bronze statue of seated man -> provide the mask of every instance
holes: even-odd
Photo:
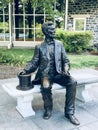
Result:
[[[28,74],[36,71],[37,69],[37,73],[34,81],[32,81],[32,84],[41,84],[41,92],[44,104],[44,107],[45,111],[43,117],[44,119],[48,119],[51,117],[52,113],[53,106],[52,93],[51,88],[52,90],[52,85],[53,83],[57,83],[65,87],[66,89],[66,94],[65,99],[66,97],[64,111],[64,116],[72,123],[76,125],[78,125],[80,124],[78,120],[74,115],[75,111],[75,103],[76,87],[77,83],[71,76],[69,72],[70,67],[70,63],[67,57],[65,50],[61,41],[55,40],[55,27],[53,23],[51,22],[47,22],[42,25],[42,31],[45,36],[45,38],[44,42],[39,45],[36,46],[35,49],[34,55],[32,59],[26,66],[22,72],[24,73],[22,74]]]

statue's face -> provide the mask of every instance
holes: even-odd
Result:
[[[51,26],[48,26],[47,30],[47,34],[49,38],[54,38],[55,36],[55,26],[53,25],[49,25]]]

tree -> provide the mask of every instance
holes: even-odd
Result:
[[[38,7],[39,8],[41,9],[41,13],[42,11],[43,13],[45,8],[45,13],[49,15],[49,17],[53,18],[52,17],[54,12],[53,13],[54,8],[54,4],[56,0],[31,0],[31,2],[34,9],[35,7],[36,11]],[[51,14],[52,14],[52,15],[51,16]]]
[[[33,18],[32,16],[28,16],[27,20],[28,19],[29,32],[28,33],[28,38],[32,38],[32,28],[31,30],[32,26],[32,22]],[[27,13],[30,14],[32,13],[32,5],[30,0],[28,0],[27,5]]]
[[[19,2],[19,0],[15,0],[15,14],[18,14],[19,10],[18,6]],[[19,16],[17,15],[15,15],[15,28],[18,28],[19,26]],[[15,30],[16,36],[16,38],[19,38],[19,30],[17,29]]]
[[[7,3],[8,5],[8,2],[11,0],[0,0],[0,1],[3,5],[4,7]]]

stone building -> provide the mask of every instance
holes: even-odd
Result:
[[[76,31],[82,31],[89,30],[93,32],[94,38],[93,43],[98,43],[98,0],[76,0],[76,2],[74,3],[70,2],[70,0],[69,0],[68,11],[68,23],[67,27],[69,27],[66,29]]]

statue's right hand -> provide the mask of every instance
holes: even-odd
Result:
[[[25,75],[27,73],[25,72],[27,71],[23,70],[18,73],[21,75]]]

